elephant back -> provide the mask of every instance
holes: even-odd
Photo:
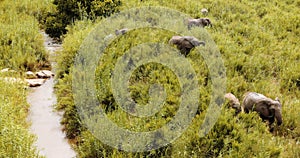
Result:
[[[254,92],[249,92],[245,94],[244,97],[242,107],[244,108],[245,112],[248,112],[252,110],[254,105],[255,105],[263,101],[269,100],[268,99],[268,98],[262,94]]]

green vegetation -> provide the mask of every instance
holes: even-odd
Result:
[[[0,7],[0,59],[0,67],[7,67],[16,70],[34,70],[38,69],[42,67],[49,67],[48,56],[45,51],[43,45],[43,41],[42,36],[39,32],[39,26],[37,18],[41,16],[41,12],[46,9],[47,4],[42,5],[37,1],[20,1],[9,2],[11,1],[2,1]]]
[[[29,129],[29,125],[27,121],[27,117],[29,106],[26,100],[27,92],[26,85],[15,78],[22,78],[19,72],[23,72],[27,70],[36,70],[45,67],[49,67],[48,56],[43,45],[43,38],[39,31],[39,25],[38,20],[46,10],[51,10],[48,7],[49,1],[27,0],[17,0],[13,1],[5,0],[0,0],[0,71],[4,68],[9,68],[14,71],[0,73],[0,157],[26,157],[31,158],[36,157],[40,157],[34,143],[36,139],[34,135],[30,134]]]
[[[202,17],[200,9],[205,7],[209,9],[208,17],[213,21],[213,27],[207,29],[219,48],[226,67],[227,77],[227,91],[232,92],[240,99],[245,92],[254,91],[262,93],[273,98],[277,96],[282,99],[284,124],[270,133],[267,124],[262,121],[256,113],[235,115],[234,110],[223,107],[221,115],[214,127],[205,137],[199,139],[198,130],[204,118],[206,109],[210,99],[210,81],[206,81],[208,71],[200,56],[192,53],[187,57],[192,64],[199,80],[201,97],[198,113],[190,126],[182,136],[173,143],[161,149],[140,153],[130,153],[118,150],[101,143],[83,126],[77,114],[72,97],[72,83],[71,72],[73,59],[83,40],[95,25],[87,20],[78,22],[73,26],[68,28],[69,31],[64,40],[63,49],[59,54],[58,65],[58,75],[59,81],[57,85],[58,102],[57,108],[66,110],[63,121],[69,138],[74,140],[80,157],[210,157],[299,157],[300,125],[299,119],[300,103],[299,99],[300,91],[299,81],[300,61],[299,45],[300,25],[299,2],[293,1],[275,1],[271,2],[257,1],[226,2],[220,1],[196,1],[192,0],[186,1],[178,0],[166,1],[156,1],[149,0],[141,2],[129,1],[124,2],[120,10],[140,6],[148,6],[152,5],[169,7],[191,15],[193,17]],[[117,39],[107,48],[96,72],[97,81],[105,84],[98,84],[99,96],[109,118],[116,121],[120,127],[135,131],[147,131],[159,128],[170,120],[174,115],[178,106],[178,99],[176,95],[180,91],[176,77],[171,71],[158,64],[146,64],[135,70],[131,77],[129,89],[132,97],[138,104],[146,104],[149,100],[148,92],[150,83],[159,83],[165,86],[168,95],[164,108],[154,116],[144,119],[131,116],[123,112],[113,98],[111,91],[107,90],[111,85],[109,81],[110,77],[109,73],[113,68],[117,58],[130,48],[140,43],[160,41],[166,43],[173,33],[160,30],[146,29],[132,31],[128,34]]]
[[[300,3],[296,1],[285,0],[265,1],[243,0],[239,1],[203,0],[165,0],[157,1],[151,0],[135,1],[131,0],[123,1],[55,1],[48,0],[41,2],[40,0],[28,1],[16,1],[0,0],[0,68],[8,67],[17,70],[33,70],[48,65],[47,56],[43,47],[42,38],[38,31],[40,27],[45,28],[52,37],[58,37],[67,32],[63,39],[63,50],[57,53],[57,78],[56,91],[58,98],[57,109],[65,111],[62,122],[68,137],[75,144],[79,157],[300,157],[300,121],[299,117],[300,105],[300,38]],[[176,141],[162,148],[146,152],[134,153],[127,152],[113,148],[103,143],[87,130],[80,119],[75,106],[72,90],[72,71],[74,58],[82,42],[98,23],[114,12],[137,7],[154,5],[172,8],[195,17],[202,17],[201,8],[208,8],[209,12],[207,16],[212,20],[213,27],[206,28],[217,45],[219,49],[226,68],[227,86],[227,91],[233,93],[241,100],[244,93],[248,91],[256,91],[272,98],[279,97],[283,104],[283,124],[271,133],[267,124],[262,121],[256,113],[235,115],[234,110],[229,108],[224,104],[221,115],[212,130],[205,137],[199,137],[198,131],[204,119],[211,97],[211,83],[208,69],[201,56],[192,51],[186,58],[192,64],[198,79],[200,95],[198,111],[190,126]],[[146,28],[131,31],[127,34],[117,38],[109,45],[100,61],[96,73],[98,96],[102,101],[100,106],[104,108],[108,117],[121,127],[134,131],[150,131],[159,128],[170,121],[176,113],[180,100],[178,96],[181,92],[178,80],[170,69],[159,64],[151,63],[140,66],[132,74],[129,85],[130,94],[134,101],[140,104],[146,104],[149,100],[148,91],[151,84],[156,83],[163,85],[166,90],[167,96],[163,109],[151,117],[140,118],[129,115],[122,110],[113,98],[111,90],[110,73],[118,59],[128,49],[145,42],[154,42],[158,41],[166,44],[174,33],[166,30]],[[22,84],[13,85],[0,80],[0,157],[37,157],[36,150],[33,146],[34,137],[27,132],[28,126],[25,122],[28,106],[25,102],[26,91],[21,88]],[[121,28],[112,25],[112,30]],[[154,23],[157,17],[149,20]]]
[[[38,157],[37,150],[34,146],[35,137],[31,134],[30,134],[28,130],[29,126],[27,120],[26,122],[29,105],[26,102],[26,96],[28,90],[24,89],[25,85],[24,83],[17,83],[0,80],[0,104],[1,102],[0,111],[0,157],[27,157],[29,158]],[[0,75],[1,79],[4,75]]]
[[[56,7],[55,11],[51,12],[45,15],[44,19],[45,23],[45,29],[46,33],[50,35],[50,37],[54,37],[59,38],[68,31],[66,30],[67,25],[72,24],[75,20],[84,19],[90,19],[92,20],[97,18],[95,17],[106,17],[119,10],[118,9],[119,5],[121,5],[121,1],[119,0],[79,0],[73,1],[75,0],[53,0],[53,3]]]
[[[213,28],[206,28],[220,49],[227,73],[227,91],[233,93],[241,100],[243,94],[250,90],[262,93],[272,98],[279,97],[283,103],[283,111],[284,125],[275,128],[273,133],[269,132],[268,125],[262,121],[256,113],[235,115],[234,111],[225,106],[220,117],[212,130],[204,137],[200,139],[197,132],[204,119],[206,109],[210,100],[210,81],[206,79],[208,71],[201,57],[192,52],[187,58],[191,62],[199,80],[201,97],[198,112],[191,125],[182,136],[173,143],[161,149],[140,153],[130,153],[117,150],[102,143],[93,136],[81,123],[76,111],[72,96],[72,64],[77,51],[85,37],[93,29],[93,23],[87,20],[76,22],[74,26],[68,28],[68,33],[64,39],[63,50],[59,52],[58,67],[58,75],[59,81],[57,85],[58,102],[57,108],[66,110],[63,121],[69,138],[74,140],[80,157],[300,157],[299,139],[300,133],[300,121],[299,117],[300,103],[298,96],[300,95],[299,76],[300,67],[299,62],[300,58],[299,36],[300,30],[299,3],[291,1],[275,1],[271,2],[259,1],[223,1],[194,1],[170,0],[156,1],[149,0],[145,1],[127,1],[122,3],[121,10],[134,7],[155,5],[169,7],[188,14],[192,17],[202,17],[200,8],[209,8],[208,17],[213,21]],[[102,107],[106,109],[107,116],[121,127],[135,131],[150,131],[160,127],[172,119],[178,107],[179,100],[177,96],[180,91],[176,77],[170,70],[158,64],[146,64],[135,70],[130,79],[130,90],[131,96],[138,104],[146,104],[149,100],[148,92],[150,83],[160,83],[165,87],[168,95],[163,109],[152,117],[141,119],[127,114],[121,110],[115,101],[110,90],[109,73],[114,67],[117,57],[122,55],[130,48],[146,41],[151,42],[159,41],[163,43],[167,42],[173,34],[164,30],[143,29],[132,31],[124,36],[117,38],[105,51],[96,72],[97,83],[98,96],[102,101]]]

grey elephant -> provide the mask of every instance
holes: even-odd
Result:
[[[282,123],[282,105],[278,98],[277,98],[274,100],[271,99],[261,94],[254,92],[249,92],[245,94],[244,97],[242,105],[242,111],[249,113],[250,111],[254,111],[258,112],[261,118],[268,121],[269,121],[270,126],[273,122],[274,123],[276,117],[277,123],[279,125],[283,124]]]
[[[205,46],[205,42],[204,41],[200,41],[196,38],[192,36],[174,36],[169,40],[169,44],[173,44],[177,46],[177,47],[184,56],[187,56],[190,52],[192,48],[202,45]]]
[[[229,105],[230,103],[231,108],[235,109],[236,113],[237,114],[241,112],[241,106],[238,98],[237,98],[231,93],[226,93],[224,96],[225,98],[229,100]]]
[[[118,35],[123,35],[127,32],[128,32],[129,29],[127,28],[122,28],[124,29],[116,30],[115,29],[115,34]]]
[[[207,26],[212,26],[211,20],[208,18],[200,18],[196,19],[188,19],[188,29],[190,30],[192,26],[204,27]]]

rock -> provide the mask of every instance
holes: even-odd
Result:
[[[54,73],[48,70],[42,70],[38,72],[37,71],[36,76],[39,78],[50,78],[55,75],[54,74]]]
[[[36,76],[39,78],[47,78],[47,76],[41,71],[40,71],[36,73]]]
[[[36,77],[36,75],[31,71],[27,71],[25,74],[27,79],[35,79]]]
[[[40,86],[47,80],[45,79],[26,79],[24,80],[28,83],[29,87],[35,87]]]
[[[54,76],[54,73],[48,70],[42,70],[43,73],[49,78]]]

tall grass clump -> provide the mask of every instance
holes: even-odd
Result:
[[[28,132],[29,125],[27,121],[27,117],[29,106],[26,102],[26,96],[28,90],[24,89],[25,85],[24,83],[12,82],[3,80],[3,75],[1,75],[0,86],[0,146],[0,157],[26,157],[30,158],[39,157],[38,152],[36,148],[34,143],[36,139],[33,135]]]
[[[43,38],[39,31],[39,25],[37,19],[33,16],[38,14],[38,10],[33,8],[33,2],[29,1],[2,1],[0,8],[0,50],[0,67],[7,67],[16,70],[35,70],[39,69],[43,67],[50,67],[48,60],[48,55],[45,50],[43,44]],[[37,2],[34,3],[37,4]]]
[[[110,147],[100,141],[88,131],[81,121],[77,113],[72,92],[72,72],[73,62],[82,42],[95,25],[91,22],[82,21],[69,28],[63,43],[63,50],[58,53],[58,81],[57,86],[58,101],[57,108],[65,110],[63,123],[70,139],[74,140],[80,157],[300,157],[300,137],[300,123],[299,114],[300,108],[299,69],[299,33],[300,27],[298,3],[286,0],[269,2],[261,1],[221,1],[169,0],[155,1],[151,0],[135,2],[130,0],[123,3],[120,9],[153,5],[173,8],[195,17],[203,17],[200,11],[201,8],[209,8],[208,17],[213,21],[213,27],[206,28],[217,45],[219,49],[226,68],[227,86],[227,91],[233,93],[242,101],[243,94],[249,91],[259,92],[271,98],[279,97],[283,105],[282,109],[283,123],[280,127],[275,126],[273,132],[270,132],[269,126],[255,113],[236,115],[234,111],[225,105],[217,122],[211,131],[203,137],[199,137],[198,131],[207,112],[211,93],[211,82],[207,67],[201,56],[192,51],[187,58],[195,70],[198,79],[200,96],[197,114],[188,129],[174,142],[162,148],[148,152],[134,153],[127,152]],[[121,109],[113,97],[111,89],[111,73],[117,60],[121,56],[130,48],[146,42],[160,42],[166,44],[174,33],[165,30],[153,29],[137,29],[115,39],[104,52],[95,73],[97,93],[97,97],[102,101],[99,106],[105,109],[107,117],[116,122],[121,127],[129,130],[142,132],[157,129],[170,121],[176,113],[180,101],[178,96],[181,91],[175,74],[169,69],[159,64],[149,63],[139,67],[132,73],[129,83],[130,96],[136,103],[145,104],[149,101],[148,91],[151,84],[158,83],[164,86],[168,94],[163,109],[151,117],[140,118],[129,115]],[[155,17],[151,20],[155,22]]]
[[[30,158],[39,157],[38,152],[35,146],[36,137],[29,132],[29,125],[27,118],[29,106],[26,100],[27,93],[26,84],[21,80],[22,76],[19,72],[30,70],[34,71],[41,68],[49,68],[48,55],[45,50],[43,37],[39,31],[39,24],[37,19],[42,16],[43,12],[51,11],[50,10],[47,5],[50,2],[46,0],[17,0],[13,1],[5,0],[0,0],[0,69],[9,68],[16,71],[4,72],[0,72],[0,157],[26,157]]]

